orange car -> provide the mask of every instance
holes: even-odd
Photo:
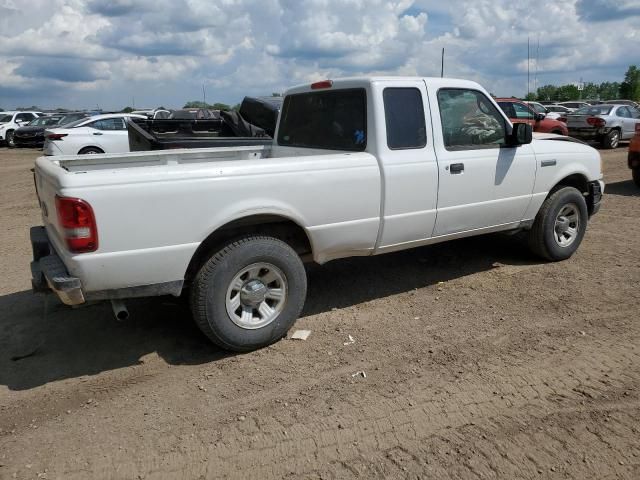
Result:
[[[568,136],[568,129],[565,123],[557,120],[545,117],[545,114],[537,113],[528,105],[522,101],[514,98],[496,98],[495,100],[509,118],[512,123],[527,123],[531,125],[534,132],[551,133]]]
[[[632,172],[632,176],[635,183],[640,188],[640,123],[637,123],[635,129],[635,134],[632,138],[630,143],[628,157],[628,165]]]

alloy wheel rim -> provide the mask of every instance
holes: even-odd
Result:
[[[611,142],[612,147],[617,147],[619,142],[619,135],[616,131],[612,137]]]
[[[226,310],[231,320],[239,327],[251,330],[261,328],[271,323],[280,315],[287,301],[288,287],[285,275],[279,268],[272,264],[264,262],[249,265],[238,272],[231,281],[226,294]]]
[[[557,214],[554,227],[554,239],[559,246],[564,248],[570,246],[576,239],[578,235],[580,224],[579,210],[576,204],[570,203],[563,206]]]

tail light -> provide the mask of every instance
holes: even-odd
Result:
[[[319,89],[324,89],[331,88],[334,81],[330,80],[326,80],[317,82],[311,84],[311,88],[312,90]]]
[[[603,127],[606,123],[607,122],[603,119],[598,117],[587,117],[586,122],[590,125],[597,127]]]
[[[97,228],[94,214],[92,208],[86,201],[76,198],[64,197],[56,196],[56,206],[59,223],[63,230],[64,238],[70,251],[74,253],[83,253],[96,251],[98,247],[98,243]]]
[[[557,118],[558,121],[566,123],[567,121],[567,117],[563,116],[561,116]]]
[[[46,136],[48,140],[54,141],[58,140],[62,140],[62,138],[67,136],[68,134],[55,133],[51,133]]]

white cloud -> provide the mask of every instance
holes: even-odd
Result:
[[[99,103],[111,108],[121,108],[135,96],[149,105],[177,106],[200,95],[204,84],[213,100],[235,103],[245,94],[261,94],[284,90],[289,85],[327,77],[363,74],[439,75],[441,48],[446,47],[445,74],[478,80],[500,95],[522,94],[526,90],[527,38],[531,40],[533,58],[540,39],[539,83],[576,81],[582,76],[591,81],[620,80],[628,64],[640,64],[640,34],[635,26],[640,16],[638,0],[541,0],[535,3],[509,0],[443,1],[437,0],[93,0],[30,0],[28,10],[18,0],[0,0],[0,105],[65,103],[78,102],[74,108]],[[56,86],[56,96],[52,96],[47,86]]]

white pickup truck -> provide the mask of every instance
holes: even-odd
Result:
[[[375,255],[478,234],[519,229],[527,232],[532,251],[550,261],[571,257],[583,239],[589,217],[598,211],[604,187],[600,156],[595,149],[566,137],[547,135],[533,140],[529,124],[512,125],[484,88],[471,81],[437,78],[382,77],[329,80],[292,88],[286,93],[273,145],[81,156],[40,157],[36,162],[35,181],[45,227],[31,228],[34,259],[31,267],[35,291],[53,290],[65,304],[76,305],[97,300],[111,300],[117,317],[127,316],[120,299],[144,296],[189,294],[194,318],[205,334],[216,344],[229,350],[246,351],[267,345],[284,337],[302,311],[307,289],[304,262],[322,263],[342,257]]]

